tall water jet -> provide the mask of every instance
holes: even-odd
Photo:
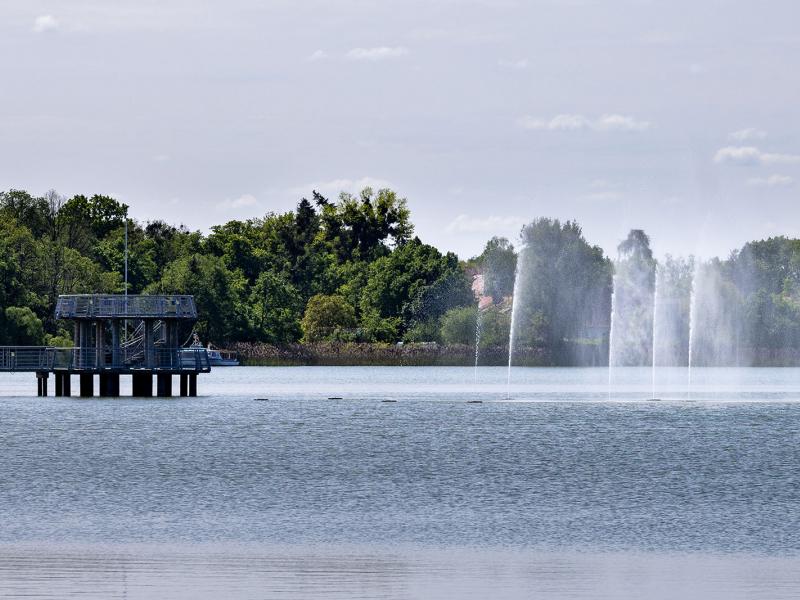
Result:
[[[514,283],[512,297],[511,319],[509,335],[508,354],[507,391],[507,398],[510,399],[510,391],[514,346],[516,335],[516,328],[520,302],[519,293],[521,289],[521,265],[523,261],[524,251],[523,247],[518,256],[515,271]]]
[[[475,339],[475,355],[474,376],[476,385],[478,381],[478,375],[479,357],[482,328],[483,311],[481,309],[479,300],[477,307]]]
[[[616,302],[617,294],[616,290],[617,284],[617,277],[615,273],[612,279],[612,283],[611,306],[609,322],[609,336],[608,359],[608,394],[610,399],[611,391],[611,387],[613,380],[613,368],[615,364],[616,355],[614,342],[615,338],[614,331],[615,333],[616,307]]]
[[[660,278],[660,270],[658,264],[656,264],[654,278],[653,308],[652,331],[652,399],[656,400],[656,368],[657,364],[656,360],[658,344],[657,343],[657,329],[658,309]]]
[[[692,375],[693,354],[695,330],[696,310],[696,302],[699,266],[699,261],[695,260],[692,273],[690,293],[689,322],[688,351],[687,370],[687,399],[691,399]]]
[[[612,361],[613,367],[642,367],[651,365],[653,291],[655,262],[649,244],[649,238],[640,230],[632,230],[626,239],[618,247],[618,258],[615,264],[614,293],[614,343]]]

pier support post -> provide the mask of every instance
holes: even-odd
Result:
[[[197,397],[197,373],[192,373],[188,375],[189,379],[189,397]]]
[[[96,366],[99,368],[103,367],[105,362],[104,349],[104,321],[98,320],[95,324],[95,352]]]
[[[180,373],[180,396],[185,397],[189,395],[188,388],[188,375],[184,373]]]
[[[63,396],[63,374],[58,372],[54,373],[55,381],[55,397],[59,397]]]
[[[63,388],[62,386],[63,397],[71,397],[71,374],[68,372],[62,374]]]
[[[153,325],[153,320],[144,320],[144,363],[146,367],[153,367],[154,348]]]
[[[36,373],[37,379],[37,395],[40,397],[46,397],[48,394],[48,381],[49,373],[40,371]]]
[[[119,374],[115,373],[100,373],[100,395],[106,397],[119,397]]]
[[[152,372],[149,371],[141,373],[132,373],[133,396],[146,397],[152,397],[153,393],[152,376]]]
[[[91,397],[94,395],[93,374],[91,373],[81,373],[79,377],[80,383],[80,397]]]
[[[172,375],[169,373],[157,373],[157,397],[172,397]]]
[[[121,349],[120,345],[121,341],[120,332],[120,321],[116,319],[111,322],[112,344],[112,366],[116,368],[120,366],[121,362]]]

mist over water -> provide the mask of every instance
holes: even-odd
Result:
[[[722,277],[721,266],[716,261],[699,265],[695,278],[695,318],[692,348],[694,366],[748,366],[752,363],[749,348],[743,346],[742,334],[747,326],[740,308],[740,302],[736,288]]]
[[[616,367],[652,366],[653,388],[657,386],[658,368],[686,366],[688,380],[693,366],[800,366],[800,273],[790,240],[778,238],[748,244],[725,260],[669,256],[659,260],[651,253],[649,236],[636,229],[619,245],[617,260],[607,259],[601,248],[589,246],[576,224],[539,218],[524,228],[514,284],[512,325],[509,338],[509,368],[512,364],[580,366],[608,365],[610,384]]]

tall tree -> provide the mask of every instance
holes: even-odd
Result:
[[[583,236],[581,228],[576,222],[541,218],[523,227],[521,236],[523,245],[518,257],[519,297],[514,297],[515,309],[519,311],[519,329],[516,333],[521,343],[544,346],[552,351],[554,360],[563,363],[572,359],[567,348],[568,342],[595,337],[607,322],[603,322],[610,295],[611,265],[600,247],[590,245]]]
[[[479,258],[483,275],[484,295],[490,295],[496,304],[513,293],[517,256],[513,246],[506,238],[495,236],[487,242],[483,252]]]

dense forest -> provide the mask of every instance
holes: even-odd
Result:
[[[128,220],[129,258],[128,293],[189,293],[195,296],[201,317],[197,327],[202,338],[220,344],[238,341],[263,342],[276,345],[324,340],[365,342],[438,340],[441,317],[451,308],[473,304],[471,281],[455,254],[445,254],[415,237],[406,201],[389,190],[364,189],[358,198],[344,193],[334,202],[316,193],[300,201],[295,211],[215,226],[207,236],[156,220],[143,224]],[[53,191],[40,198],[23,191],[0,192],[0,344],[69,344],[70,333],[59,329],[52,316],[59,293],[123,293],[125,221],[128,207],[103,195],[62,197]]]
[[[52,191],[42,197],[16,190],[0,192],[0,344],[71,345],[71,334],[52,318],[59,293],[123,293],[125,221],[129,239],[128,293],[187,293],[195,295],[201,318],[196,328],[203,339],[221,346],[237,343],[281,348],[294,345],[435,342],[449,346],[474,345],[478,330],[485,355],[499,357],[506,351],[517,271],[517,337],[521,355],[534,356],[533,364],[597,364],[607,361],[612,301],[616,302],[618,355],[611,360],[619,364],[647,364],[651,359],[653,332],[663,341],[663,364],[686,364],[689,314],[693,308],[699,321],[714,324],[696,335],[696,350],[706,364],[770,363],[777,353],[800,349],[800,241],[781,237],[749,243],[725,259],[696,264],[693,258],[654,259],[646,233],[635,229],[620,243],[614,260],[586,240],[577,222],[538,218],[523,228],[516,247],[505,238],[491,238],[480,255],[463,262],[454,253],[444,253],[416,238],[407,202],[392,191],[366,189],[356,196],[343,193],[335,201],[316,193],[300,200],[294,211],[214,226],[207,235],[158,220],[140,223],[128,218],[128,207],[106,195],[63,197]],[[661,283],[661,322],[653,328],[655,287]]]

